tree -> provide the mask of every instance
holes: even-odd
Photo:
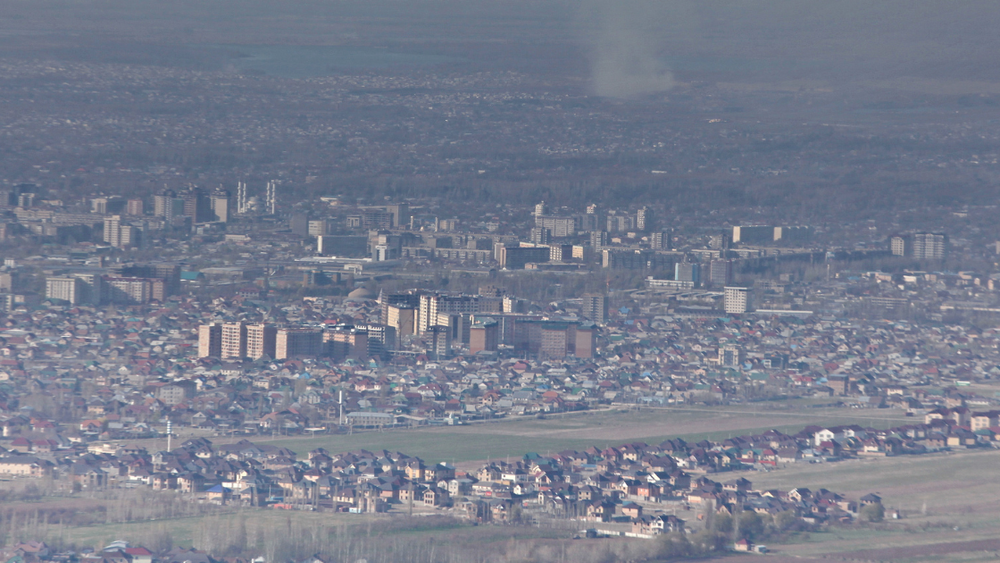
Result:
[[[751,511],[746,511],[739,515],[739,536],[751,541],[761,538],[765,528],[765,524],[761,517],[758,513]]]
[[[793,510],[787,510],[777,514],[774,518],[776,527],[780,530],[784,531],[789,529],[796,524],[799,518]]]
[[[860,509],[859,514],[862,521],[869,522],[881,522],[884,518],[884,506],[880,503],[876,503],[872,504],[868,504]]]

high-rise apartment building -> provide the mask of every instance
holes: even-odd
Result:
[[[587,293],[583,295],[582,311],[582,316],[594,323],[603,325],[607,322],[608,312],[608,299],[606,294]]]
[[[247,355],[247,327],[245,323],[241,322],[229,322],[222,325],[221,359],[244,359]]]
[[[46,280],[46,298],[59,300],[68,302],[74,306],[82,302],[83,292],[83,283],[80,279],[73,277],[48,277]]]
[[[727,314],[744,314],[749,310],[750,304],[750,289],[743,287],[733,287],[727,286],[724,290],[724,309]]]
[[[153,300],[153,280],[144,278],[116,277],[108,276],[103,278],[104,297],[103,301],[110,303],[125,304],[138,304],[147,303]]]
[[[912,247],[913,257],[918,259],[933,260],[940,260],[946,258],[948,241],[947,235],[940,233],[915,233],[912,238]]]
[[[220,357],[222,352],[222,324],[218,323],[204,325],[199,326],[199,343],[198,354],[200,358],[211,357]]]
[[[640,231],[649,231],[653,226],[653,219],[652,210],[644,206],[637,211],[636,220],[636,229]]]
[[[425,294],[419,296],[418,332],[427,333],[431,327],[438,323],[439,315],[444,314],[456,314],[466,316],[476,313],[500,312],[503,304],[503,298],[472,295],[453,295]]]
[[[346,359],[353,359],[359,361],[367,361],[370,356],[368,332],[365,328],[348,325],[338,325],[327,330],[323,334],[323,341],[326,345],[326,354],[341,362]]]
[[[134,216],[140,216],[144,215],[144,203],[142,199],[130,199],[127,201],[126,214]]]
[[[693,282],[696,286],[700,284],[701,278],[701,269],[699,263],[685,262],[680,262],[675,264],[675,281],[680,281]]]
[[[491,318],[477,318],[475,323],[470,327],[470,334],[469,353],[474,354],[481,352],[497,352],[499,343],[499,326],[497,322]]]
[[[894,236],[890,238],[890,250],[892,255],[897,256],[905,256],[909,254],[908,247],[913,248],[908,243],[907,238],[903,236]]]
[[[552,237],[552,233],[551,229],[543,227],[533,227],[530,232],[530,242],[537,244],[549,244]]]
[[[104,219],[104,223],[103,240],[116,248],[121,246],[120,240],[121,228],[121,216],[117,215],[112,215]]]
[[[585,323],[575,327],[575,338],[574,355],[578,358],[592,358],[595,354],[597,334],[598,329],[595,324]]]
[[[452,341],[451,336],[452,333],[448,326],[431,326],[426,335],[428,339],[427,352],[431,359],[436,360],[446,359],[450,354],[451,345]]]
[[[323,335],[321,330],[315,329],[294,329],[282,328],[277,331],[275,359],[286,359],[300,357],[317,357],[323,354]]]
[[[709,269],[708,282],[713,287],[724,287],[733,281],[733,265],[732,260],[722,260],[712,260],[709,264]]]
[[[276,355],[276,343],[277,329],[275,326],[267,324],[253,324],[246,327],[246,357],[253,360],[257,360],[265,356],[273,359]]]

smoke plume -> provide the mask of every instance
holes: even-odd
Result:
[[[594,94],[606,97],[629,98],[652,94],[669,90],[673,85],[673,76],[658,54],[661,32],[658,33],[656,4],[635,0],[605,0],[592,3],[584,14],[586,28],[592,50],[591,87]]]

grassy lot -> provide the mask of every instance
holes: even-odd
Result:
[[[772,410],[747,408],[705,408],[643,409],[639,411],[584,413],[541,419],[516,419],[487,424],[356,433],[351,435],[319,435],[311,437],[261,437],[252,439],[264,443],[279,443],[301,455],[319,447],[335,452],[360,449],[401,451],[434,462],[440,461],[457,462],[522,456],[526,452],[546,453],[569,449],[583,449],[590,446],[607,447],[633,441],[658,443],[666,439],[680,437],[689,441],[722,439],[743,434],[761,432],[774,428],[793,434],[807,425],[857,424],[884,428],[900,424],[907,420],[900,411],[864,411],[832,408],[818,409],[807,408]]]
[[[778,471],[750,476],[755,488],[788,488],[792,486],[804,486],[814,489],[822,487],[856,497],[868,492],[877,492],[888,509],[899,509],[902,519],[888,521],[877,530],[835,529],[825,533],[811,534],[807,540],[780,548],[783,553],[806,556],[846,553],[862,549],[879,549],[992,539],[1000,522],[1000,473],[994,469],[1000,461],[1000,450],[961,450],[951,454],[938,454],[818,464],[793,464]],[[979,559],[982,553],[955,553],[906,559],[915,561],[950,560],[994,560],[995,554]]]

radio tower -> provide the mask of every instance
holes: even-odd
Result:
[[[276,211],[276,190],[277,182],[273,180],[267,183],[266,200],[266,206],[268,214],[275,215]]]

